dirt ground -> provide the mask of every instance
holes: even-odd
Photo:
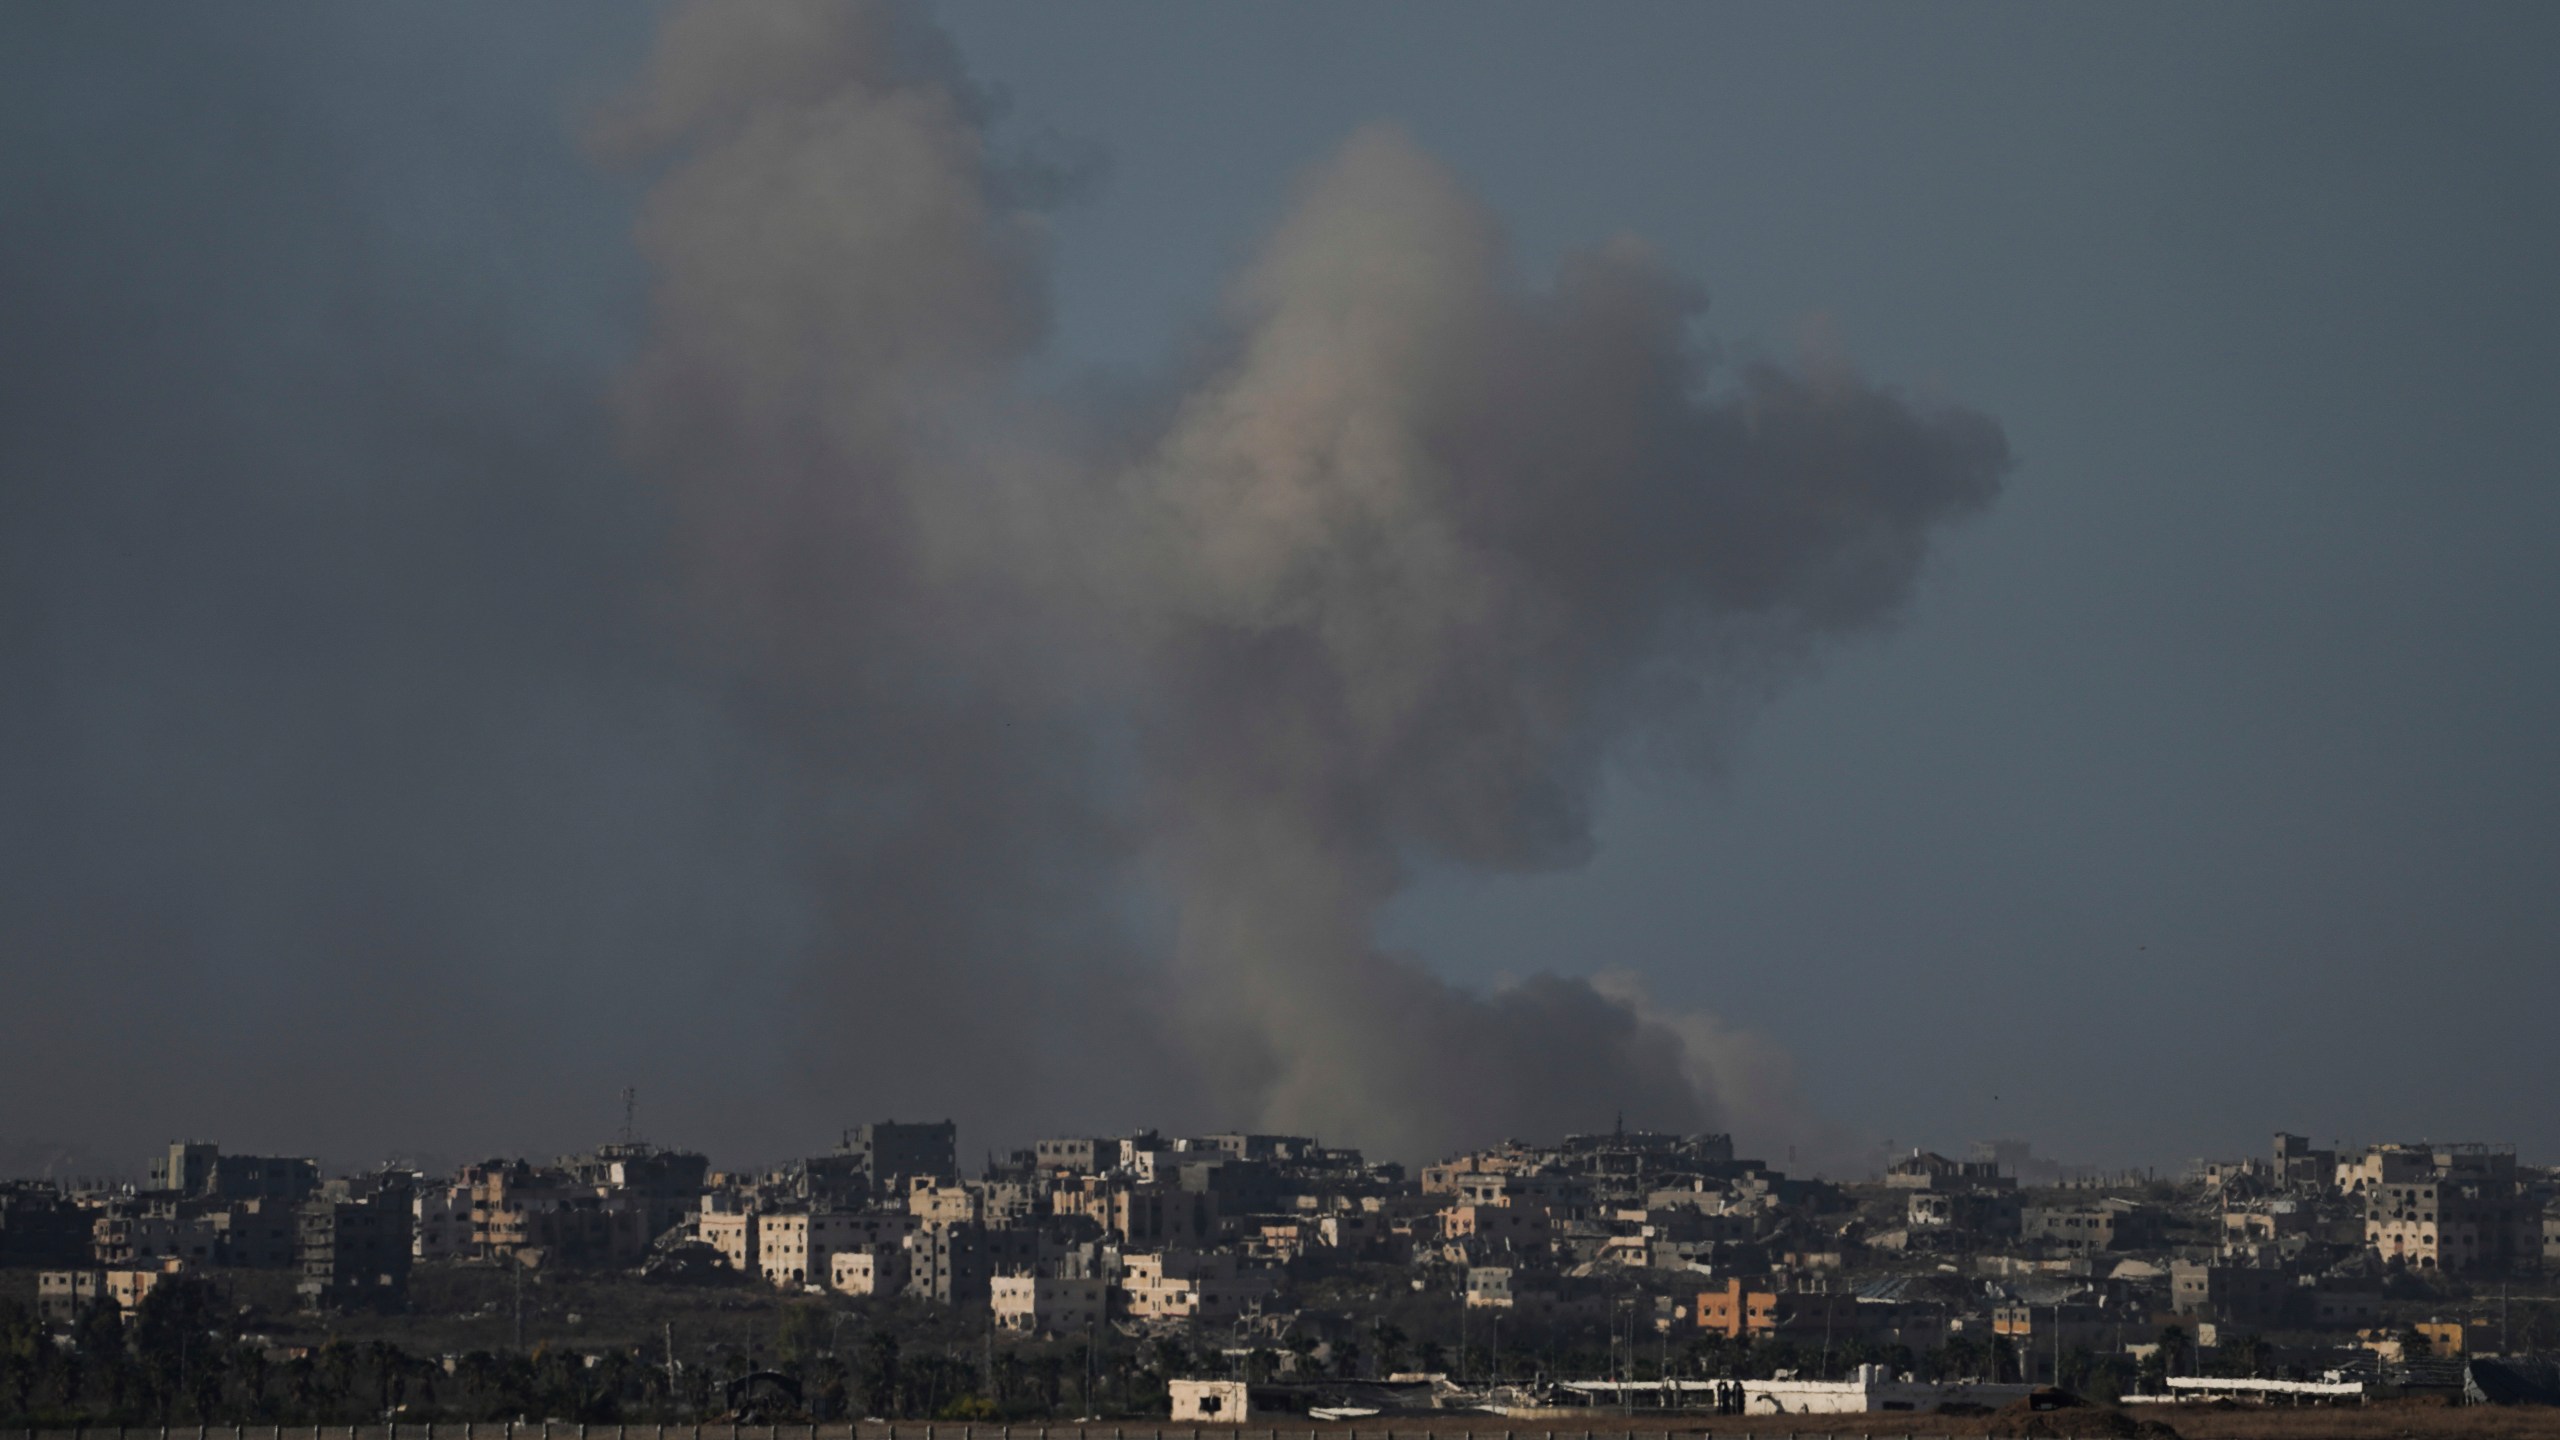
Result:
[[[1571,1421],[1503,1423],[1487,1416],[1349,1424],[1248,1424],[1242,1427],[1093,1426],[1083,1440],[1220,1440],[1461,1440],[1647,1440],[1677,1440],[1683,1436],[1753,1436],[1763,1440],[1885,1440],[1889,1437],[2050,1436],[2068,1440],[2102,1440],[2135,1434],[2144,1422],[2166,1426],[2182,1440],[2503,1440],[2560,1440],[2560,1407],[2451,1407],[2440,1403],[2407,1401],[2340,1407],[2141,1406],[2038,1413],[2028,1429],[2009,1414],[1962,1416],[1884,1414],[1787,1417],[1682,1417],[1671,1419],[1596,1417]],[[1078,1440],[1078,1426],[1056,1426],[1043,1438],[1036,1427],[1017,1425],[1005,1440]],[[926,1440],[922,1425],[902,1422],[895,1440]],[[932,1440],[963,1440],[958,1426],[938,1426]],[[998,1440],[991,1427],[981,1427],[977,1440]]]

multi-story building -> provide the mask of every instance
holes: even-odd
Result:
[[[2014,1180],[2002,1175],[1997,1161],[1983,1160],[1958,1161],[1935,1153],[1915,1149],[1911,1155],[1895,1161],[1887,1170],[1884,1183],[1890,1188],[1930,1190],[1981,1190],[2014,1188]]]
[[[1040,1169],[1085,1174],[1092,1174],[1117,1164],[1117,1142],[1091,1137],[1065,1137],[1037,1141],[1034,1147],[1034,1162]]]
[[[471,1193],[472,1251],[478,1259],[508,1259],[534,1267],[595,1268],[635,1265],[646,1256],[650,1242],[648,1202],[641,1197],[584,1184],[569,1172],[535,1167],[523,1161],[493,1161],[466,1168],[458,1179]]]
[[[2472,1144],[2380,1144],[2340,1157],[2336,1169],[2338,1192],[2362,1203],[2364,1243],[2383,1261],[2412,1268],[2453,1271],[2503,1269],[2535,1259],[2542,1249],[2539,1217],[2523,1188],[2511,1146]]]
[[[103,1267],[84,1267],[42,1271],[38,1277],[38,1314],[47,1325],[68,1326],[99,1303],[113,1304],[130,1319],[145,1297],[167,1278],[187,1272],[189,1268],[183,1260],[169,1259],[148,1263]]]
[[[2307,1137],[2276,1131],[2273,1140],[2272,1180],[2280,1189],[2319,1191],[2329,1189],[2334,1183],[2338,1157],[2334,1150],[2315,1149]]]
[[[115,1266],[156,1261],[165,1258],[184,1258],[207,1264],[215,1263],[218,1237],[202,1215],[181,1215],[174,1203],[129,1199],[115,1204],[93,1221],[92,1256],[102,1265]]]
[[[214,1163],[219,1153],[218,1145],[206,1142],[170,1142],[163,1154],[155,1155],[149,1163],[149,1188],[156,1191],[172,1192],[182,1195],[199,1195],[209,1192],[213,1181]]]
[[[822,1288],[833,1282],[832,1257],[841,1250],[895,1248],[919,1228],[916,1216],[891,1212],[833,1211],[763,1213],[754,1217],[756,1228],[754,1265],[767,1281],[780,1286]]]
[[[393,1311],[405,1308],[413,1256],[411,1195],[405,1185],[384,1184],[368,1192],[333,1180],[320,1196],[304,1203],[300,1211],[300,1292],[308,1309]]]
[[[2383,1179],[2364,1187],[2366,1245],[2387,1263],[2440,1271],[2504,1270],[2540,1255],[2541,1216],[2530,1213],[2514,1177],[2512,1151],[2505,1151],[2500,1165],[2485,1155],[2445,1152],[2424,1172]]]
[[[1286,1163],[1309,1157],[1321,1148],[1312,1137],[1228,1132],[1201,1137],[1193,1147],[1204,1152],[1220,1154],[1236,1159]]]
[[[1524,1251],[1543,1251],[1552,1239],[1553,1224],[1544,1210],[1514,1205],[1459,1204],[1440,1212],[1442,1236],[1449,1242],[1479,1240],[1493,1247]]]
[[[299,1201],[287,1201],[268,1195],[234,1201],[207,1216],[217,1236],[215,1264],[239,1268],[278,1269],[292,1268],[299,1260]]]
[[[1393,1229],[1388,1216],[1376,1210],[1334,1212],[1320,1216],[1315,1223],[1314,1241],[1327,1249],[1346,1251],[1362,1251],[1372,1249],[1388,1241]]]
[[[93,1232],[91,1217],[48,1181],[0,1182],[0,1267],[75,1266],[89,1256]]]
[[[860,1244],[835,1250],[829,1259],[829,1287],[841,1294],[864,1297],[886,1297],[904,1293],[909,1275],[909,1257],[904,1243],[888,1244]]]
[[[944,1183],[928,1177],[919,1177],[911,1182],[906,1198],[907,1210],[925,1227],[986,1222],[984,1188],[980,1186],[961,1183]]]
[[[1495,1171],[1453,1176],[1451,1185],[1459,1205],[1540,1210],[1553,1218],[1580,1217],[1595,1205],[1592,1187],[1586,1179],[1570,1175]]]
[[[2308,1203],[2288,1197],[2226,1208],[2222,1216],[2224,1248],[2280,1245],[2287,1241],[2311,1236],[2313,1213]]]
[[[42,1271],[38,1277],[39,1316],[49,1325],[67,1327],[107,1296],[105,1270],[82,1267]]]
[[[955,1125],[949,1121],[928,1123],[873,1122],[845,1132],[839,1152],[876,1196],[896,1197],[904,1193],[910,1182],[918,1177],[947,1182],[958,1179]]]
[[[191,1268],[184,1260],[168,1259],[157,1263],[109,1267],[104,1271],[105,1296],[128,1317],[135,1315],[148,1295],[168,1279],[185,1273]]]
[[[150,1188],[190,1198],[271,1199],[285,1205],[297,1204],[318,1190],[320,1182],[317,1161],[311,1158],[221,1154],[218,1145],[205,1142],[174,1142],[150,1161]]]
[[[2025,1207],[2020,1214],[2020,1240],[2074,1253],[2140,1248],[2151,1244],[2160,1230],[2160,1216],[2133,1202],[2111,1198],[2087,1205]]]
[[[1100,1325],[1106,1314],[1108,1286],[1101,1279],[1021,1275],[993,1277],[990,1282],[991,1307],[997,1324],[1016,1331],[1038,1334],[1074,1333]]]
[[[1514,1285],[1516,1268],[1508,1266],[1471,1266],[1466,1270],[1463,1284],[1465,1304],[1470,1308],[1515,1309],[1518,1297]]]
[[[2340,1194],[2359,1198],[2377,1187],[2392,1187],[2418,1183],[2435,1171],[2435,1155],[2429,1147],[2382,1143],[2337,1158],[2335,1188]]]
[[[2308,1292],[2291,1268],[2271,1265],[2247,1265],[2179,1260],[2171,1264],[2172,1293],[2177,1313],[2207,1318],[2242,1330],[2261,1331],[2296,1322],[2309,1313]]]
[[[707,1186],[709,1158],[699,1153],[663,1149],[645,1142],[629,1141],[601,1146],[591,1154],[563,1157],[558,1167],[579,1184],[624,1201],[623,1208],[638,1211],[647,1239],[652,1242],[690,1218]]]
[[[742,1274],[762,1274],[758,1245],[760,1215],[752,1209],[726,1208],[728,1202],[707,1198],[695,1222],[695,1238],[719,1251],[730,1268]]]
[[[987,1302],[994,1265],[989,1243],[990,1233],[982,1225],[958,1224],[920,1230],[907,1240],[908,1276],[906,1293],[948,1305],[979,1305]]]
[[[1217,1233],[1218,1210],[1214,1195],[1165,1185],[1137,1183],[1107,1177],[1083,1177],[1050,1193],[1054,1213],[1084,1216],[1120,1243],[1134,1247],[1167,1248],[1195,1247],[1213,1241]]]
[[[419,1185],[413,1195],[413,1258],[421,1263],[468,1259],[476,1254],[472,1187],[463,1183]]]
[[[1209,1322],[1227,1322],[1257,1310],[1273,1291],[1265,1276],[1239,1274],[1232,1255],[1171,1252],[1124,1255],[1122,1273],[1114,1289],[1114,1305],[1131,1319],[1184,1319]]]
[[[1748,1289],[1740,1278],[1730,1279],[1722,1289],[1699,1293],[1693,1313],[1696,1328],[1731,1338],[1833,1334],[1844,1339],[1857,1333],[1861,1322],[1856,1294],[1848,1292]]]
[[[1906,1204],[1906,1224],[1914,1230],[1946,1230],[1986,1236],[2010,1236],[2019,1233],[2024,1208],[2018,1195],[2011,1190],[1912,1188]]]

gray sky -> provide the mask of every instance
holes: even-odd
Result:
[[[1044,384],[1142,389],[1218,327],[1218,296],[1287,213],[1299,178],[1372,121],[1398,122],[1499,217],[1533,281],[1567,254],[1632,232],[1709,294],[1701,335],[1729,360],[1847,352],[1868,378],[1996,417],[2017,460],[1996,503],[1941,533],[1896,619],[1821,647],[1700,767],[1612,743],[1587,864],[1491,874],[1418,853],[1386,938],[1462,985],[1629,971],[1661,1006],[1704,1010],[1790,1054],[1805,1103],[1847,1147],[2021,1135],[2066,1158],[2152,1164],[2263,1143],[2264,1131],[2508,1139],[2553,1154],[2560,734],[2560,476],[2560,27],[2544,7],[1040,6],[967,3],[933,10],[994,109],[992,139],[1080,182],[1045,218],[1050,332],[1028,362]],[[25,9],[0,15],[0,971],[0,1144],[64,1141],[116,1157],[178,1131],[332,1154],[569,1146],[600,1134],[632,1081],[666,1139],[778,1155],[881,1111],[959,1113],[971,1144],[1150,1118],[1145,1077],[1048,1096],[1033,1070],[936,1090],[843,1058],[950,1000],[821,983],[835,851],[886,779],[798,736],[693,635],[667,512],[600,401],[650,329],[649,271],[631,237],[646,176],[595,162],[578,132],[642,64],[651,18],[629,9],[485,6],[409,14]]]

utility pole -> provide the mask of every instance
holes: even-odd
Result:
[[[1827,1381],[1833,1378],[1830,1366],[1834,1314],[1832,1302],[1826,1287],[1823,1299],[1823,1304],[1825,1315],[1825,1332],[1821,1368],[1822,1378]]]
[[[677,1393],[677,1367],[672,1339],[672,1324],[671,1320],[664,1324],[664,1345],[669,1405],[673,1406]]]
[[[1467,1322],[1471,1302],[1468,1294],[1466,1271],[1462,1265],[1459,1285],[1461,1342],[1459,1361],[1459,1382],[1462,1386],[1468,1383],[1470,1375]]]
[[[520,1257],[510,1254],[508,1260],[513,1272],[514,1348],[521,1354],[525,1349],[523,1287],[524,1267]]]

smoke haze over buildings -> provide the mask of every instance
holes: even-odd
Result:
[[[1806,644],[1883,618],[1907,590],[1931,527],[1988,501],[2007,457],[1997,426],[1963,410],[1919,410],[1833,363],[1806,374],[1757,365],[1712,399],[1690,326],[1701,301],[1632,241],[1576,257],[1542,290],[1514,276],[1496,223],[1448,172],[1395,130],[1364,130],[1315,172],[1231,291],[1210,353],[1132,417],[1060,416],[1013,381],[1043,329],[1038,222],[1007,196],[949,52],[899,11],[679,10],[615,137],[667,155],[642,216],[656,322],[625,402],[642,467],[669,476],[709,590],[734,602],[752,685],[813,716],[799,734],[833,772],[872,771],[858,789],[881,829],[820,883],[845,899],[819,969],[850,1012],[883,991],[928,1034],[1005,1050],[1008,1035],[1166,1028],[1140,1055],[1203,1080],[1213,1115],[1417,1154],[1519,1128],[1544,1134],[1620,1109],[1678,1129],[1721,1123],[1708,1066],[1679,1031],[1580,980],[1543,976],[1481,997],[1377,947],[1376,920],[1410,854],[1499,869],[1570,864],[1586,851],[1596,769],[1625,731],[1767,679]],[[1099,835],[1117,835],[1171,910],[1171,1006],[1138,998],[1158,972],[1086,955]],[[1097,778],[1075,718],[1127,727],[1126,790]],[[984,1002],[1017,972],[1085,978],[1020,1014]],[[875,1092],[918,1061],[892,1048],[847,1075],[851,1093]]]
[[[1555,975],[1476,995],[1377,945],[1375,921],[1411,855],[1504,869],[1570,864],[1587,849],[1594,775],[1614,741],[1763,682],[1809,642],[1889,615],[1936,524],[1986,502],[2006,456],[1996,427],[1960,410],[1919,410],[1841,369],[1751,368],[1710,397],[1692,286],[1626,241],[1575,258],[1544,288],[1517,277],[1493,217],[1408,137],[1371,129],[1318,168],[1228,298],[1223,332],[1146,398],[1078,407],[1021,379],[1046,330],[1043,234],[946,39],[910,9],[809,5],[674,10],[636,87],[595,109],[591,149],[641,182],[647,333],[613,387],[614,442],[569,367],[514,352],[502,317],[460,317],[368,215],[285,209],[312,234],[265,235],[256,185],[298,195],[343,178],[293,117],[235,116],[231,172],[142,191],[182,224],[112,217],[127,251],[78,256],[21,227],[21,271],[74,275],[13,327],[19,581],[45,600],[19,608],[14,754],[50,762],[16,778],[11,943],[44,993],[9,1039],[23,1094],[99,1037],[56,1016],[118,1009],[144,1062],[20,1121],[76,1131],[197,1071],[185,1123],[354,1140],[358,1119],[449,1144],[442,1101],[497,1108],[507,1090],[603,1090],[664,1052],[694,1056],[653,1089],[760,1097],[820,1136],[843,1105],[958,1109],[996,1135],[1162,1110],[1150,1097],[1187,1096],[1187,1121],[1299,1128],[1405,1153],[1625,1111],[1666,1127],[1724,1124],[1709,1055],[1643,1007]],[[119,335],[155,323],[251,339],[224,371]]]
[[[1026,139],[931,13],[899,5],[685,3],[655,15],[609,8],[246,18],[86,9],[9,16],[0,69],[0,599],[0,1140],[126,1149],[192,1132],[252,1150],[567,1146],[608,1129],[625,1082],[659,1137],[770,1158],[880,1115],[957,1118],[970,1145],[1139,1123],[1304,1131],[1408,1161],[1501,1136],[1629,1125],[1739,1131],[1747,1147],[1838,1138],[1791,1082],[1785,1046],[1597,953],[1559,953],[1498,984],[1391,940],[1390,911],[1431,878],[1568,873],[1595,855],[1610,780],[1715,771],[1757,714],[1840,644],[1900,620],[1941,537],[2002,511],[2010,441],[1986,413],[1869,375],[1827,339],[1786,360],[1716,351],[1701,276],[1598,216],[1565,247],[1526,243],[1416,126],[1337,125],[1166,354],[1103,376],[1058,351],[1060,249],[1093,166]],[[1172,214],[1141,239],[1174,251],[1194,217]]]

